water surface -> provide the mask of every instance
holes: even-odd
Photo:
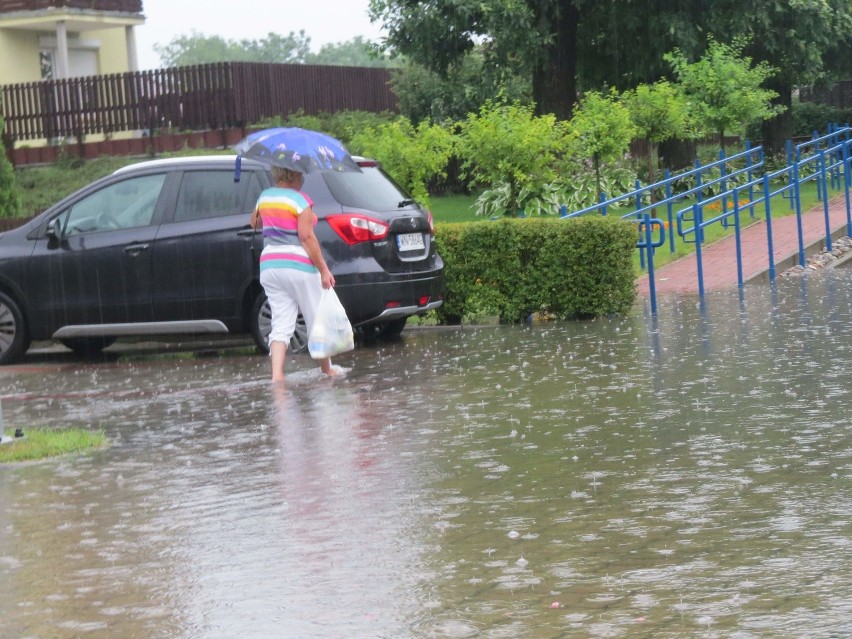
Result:
[[[362,348],[337,360],[349,373],[334,381],[320,379],[307,357],[292,357],[287,387],[276,390],[267,383],[267,359],[238,351],[205,358],[165,356],[95,364],[50,359],[0,371],[6,427],[101,427],[112,441],[108,450],[36,464],[0,467],[0,617],[3,637],[333,638],[522,637],[840,637],[852,634],[852,391],[846,363],[852,330],[852,270],[840,269],[816,277],[782,280],[775,291],[763,286],[697,298],[662,298],[657,319],[640,305],[629,316],[588,322],[406,331],[400,343]]]

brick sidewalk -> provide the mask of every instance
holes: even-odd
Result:
[[[737,288],[736,240],[733,235],[722,240],[702,247],[704,286],[705,292]],[[745,282],[769,277],[768,243],[765,220],[760,220],[741,230],[742,271]],[[699,291],[696,254],[692,253],[655,270],[656,294],[677,293],[697,295]],[[777,275],[798,263],[798,232],[795,214],[772,219],[773,251]],[[806,258],[821,251],[825,245],[826,228],[823,204],[818,206],[802,215],[803,242]],[[845,195],[841,194],[829,201],[830,228],[834,237],[846,235],[847,223]],[[637,280],[637,290],[640,296],[650,296],[647,273]],[[668,249],[668,245],[657,248],[657,254]]]

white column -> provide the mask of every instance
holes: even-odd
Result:
[[[57,42],[56,59],[56,63],[57,67],[55,71],[57,79],[67,78],[69,75],[69,59],[67,33],[67,26],[65,21],[58,21],[56,25],[56,38]]]
[[[129,71],[139,71],[136,40],[135,35],[135,30],[134,26],[127,26],[125,30],[128,66]]]

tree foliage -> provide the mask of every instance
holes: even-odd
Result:
[[[779,107],[771,105],[771,101],[778,93],[762,87],[763,83],[775,74],[775,69],[766,62],[754,64],[750,57],[741,55],[746,44],[744,40],[737,40],[732,44],[721,43],[710,37],[707,51],[701,59],[690,63],[677,48],[664,57],[669,62],[684,91],[696,109],[696,120],[706,126],[707,132],[718,134],[723,149],[725,145],[724,133],[732,131],[742,132],[749,123],[771,117],[779,111]]]
[[[469,113],[475,112],[488,100],[500,98],[510,102],[517,101],[530,104],[530,81],[518,75],[488,64],[482,50],[477,48],[464,58],[461,63],[450,68],[444,76],[421,65],[410,63],[393,73],[392,87],[398,98],[400,111],[416,123],[427,118],[434,122],[460,121],[466,118]]]
[[[155,45],[154,48],[160,58],[162,66],[167,67],[185,66],[221,62],[304,63],[309,52],[310,39],[303,30],[298,33],[290,32],[286,37],[270,32],[266,37],[259,40],[227,40],[219,36],[207,36],[194,30],[188,35],[184,34],[176,37],[168,44],[163,46]]]
[[[381,22],[388,35],[384,41],[383,49],[404,54],[413,62],[446,78],[477,50],[484,58],[486,67],[504,73],[506,77],[517,75],[528,78],[533,88],[533,101],[539,113],[555,113],[562,119],[567,119],[573,101],[575,76],[572,64],[575,45],[572,28],[576,29],[576,5],[569,0],[554,3],[541,0],[370,0],[370,17]],[[500,91],[493,91],[491,97],[496,99]]]
[[[672,139],[686,139],[692,137],[698,129],[697,123],[691,115],[687,99],[679,87],[665,80],[661,80],[653,84],[642,84],[624,94],[623,101],[627,107],[638,136],[648,141],[646,159],[649,182],[654,182],[654,169],[653,160],[659,144]]]
[[[366,40],[361,36],[355,36],[352,40],[324,45],[315,53],[308,53],[305,57],[305,64],[389,68],[387,67],[397,68],[403,66],[404,62],[399,59],[394,60],[377,51],[374,44]]]
[[[412,197],[425,206],[429,205],[427,182],[435,176],[445,176],[445,170],[453,149],[453,136],[448,130],[424,121],[415,127],[406,117],[400,117],[394,121],[371,128],[364,129],[354,135],[349,145],[349,150],[353,153],[379,159],[383,167],[394,179],[411,193]]]
[[[601,193],[600,168],[601,163],[616,160],[625,155],[637,131],[626,106],[619,101],[616,93],[613,91],[608,94],[597,92],[589,92],[580,101],[569,123],[569,127],[578,155],[592,159],[595,171],[598,193]]]
[[[404,63],[399,60],[392,60],[378,51],[372,43],[358,35],[349,41],[323,45],[316,54],[310,51],[310,39],[303,30],[297,33],[291,32],[285,36],[269,32],[266,37],[258,40],[227,40],[219,36],[207,36],[195,31],[175,37],[168,45],[154,47],[164,67],[185,66],[228,61],[243,62],[304,64],[370,67],[399,67]]]

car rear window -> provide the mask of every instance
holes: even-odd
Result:
[[[402,201],[411,198],[408,194],[388,176],[378,168],[366,167],[360,172],[326,172],[322,174],[329,189],[334,197],[342,206],[368,210],[383,211],[397,210]]]

